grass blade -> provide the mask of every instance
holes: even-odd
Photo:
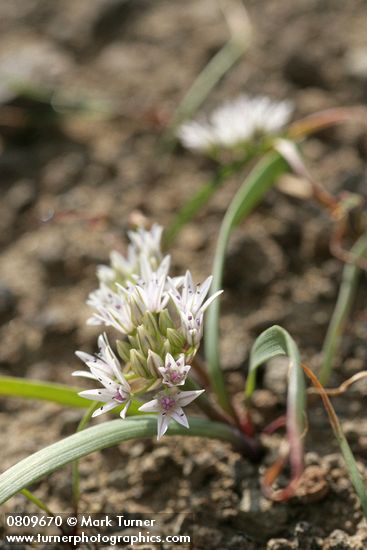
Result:
[[[171,120],[167,133],[168,137],[172,138],[175,129],[185,120],[193,116],[204,102],[211,91],[219,81],[243,55],[247,47],[247,43],[236,38],[230,40],[216,53],[196,79],[178,107]]]
[[[354,245],[351,250],[351,255],[355,258],[355,263],[351,264],[346,264],[343,271],[342,280],[337,300],[331,320],[328,329],[322,351],[322,364],[319,376],[320,382],[323,386],[328,382],[332,369],[335,357],[339,349],[341,336],[354,299],[360,273],[358,262],[367,252],[367,233],[361,236]]]
[[[271,151],[260,161],[245,180],[233,199],[226,213],[220,229],[213,267],[213,281],[211,290],[213,293],[222,288],[222,279],[226,252],[230,236],[235,226],[242,220],[249,215],[272,185],[279,175],[285,171],[288,165],[281,155]],[[232,407],[225,386],[223,374],[220,365],[219,336],[219,326],[220,300],[215,300],[208,309],[205,327],[205,351],[211,383],[221,405],[228,413],[233,414]]]
[[[12,377],[0,377],[0,396],[7,396],[46,401],[51,402],[70,407],[87,409],[90,405],[90,401],[77,394],[84,388],[69,387],[65,385],[33,380],[27,380],[22,378]],[[130,406],[127,414],[131,416],[143,414],[137,410],[141,404],[133,400]],[[115,409],[118,413],[122,407],[120,407]]]
[[[267,491],[276,500],[284,500],[292,495],[303,470],[303,445],[302,438],[304,430],[305,392],[305,384],[300,355],[297,345],[287,331],[278,326],[273,326],[262,333],[255,342],[251,351],[249,371],[245,392],[246,401],[249,400],[255,388],[257,370],[263,363],[276,356],[283,355],[289,357],[290,363],[287,402],[287,434],[289,445],[289,451],[292,474],[292,478],[288,487],[275,492]]]
[[[2,377],[0,379],[0,395],[5,396],[21,397],[23,398],[48,401],[71,407],[82,408],[88,408],[89,402],[76,394],[83,389],[81,388],[69,387],[64,385],[34,380],[26,380],[21,378],[11,377]]]
[[[91,453],[129,440],[155,436],[157,428],[157,418],[146,416],[141,418],[118,419],[91,427],[74,434],[35,453],[16,464],[0,476],[0,504],[31,484],[65,465]],[[168,431],[168,435],[195,436],[218,439],[231,443],[239,450],[244,451],[243,444],[244,439],[238,430],[227,425],[199,418],[190,418],[190,430],[188,430],[173,422]]]
[[[328,396],[322,385],[313,372],[303,364],[303,370],[318,390],[328,415],[335,436],[342,452],[349,475],[360,501],[361,507],[366,518],[367,518],[367,495],[364,481],[358,469],[355,459],[345,436],[342,428],[334,409]]]

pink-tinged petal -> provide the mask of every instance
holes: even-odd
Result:
[[[80,396],[87,399],[98,401],[106,401],[104,402],[110,401],[112,396],[111,394],[112,393],[107,390],[100,389],[97,389],[93,390],[86,390],[79,393],[79,397]]]
[[[96,417],[109,411],[115,408],[116,408],[117,405],[115,401],[110,401],[112,402],[107,403],[99,408],[93,413],[92,417]]]
[[[186,428],[189,428],[189,424],[186,415],[181,407],[177,407],[171,414],[171,417],[177,422]]]
[[[140,406],[138,410],[144,412],[159,412],[161,409],[159,403],[157,399],[154,399]]]
[[[166,413],[163,413],[158,416],[157,431],[157,440],[160,440],[166,432],[167,431],[170,418]]]
[[[170,353],[167,353],[165,359],[165,366],[166,368],[173,367],[176,363],[173,357]]]
[[[202,394],[205,390],[196,390],[194,391],[184,391],[179,393],[176,398],[178,406],[185,406],[195,400],[198,396]]]
[[[73,373],[72,371],[72,376],[76,376],[83,377],[91,379],[96,380],[96,378],[91,372],[85,371],[74,371]]]

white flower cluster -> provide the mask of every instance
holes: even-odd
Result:
[[[186,148],[206,153],[220,149],[229,149],[246,144],[259,137],[278,133],[289,121],[293,111],[293,104],[288,101],[274,101],[265,96],[250,97],[244,94],[235,99],[228,101],[213,111],[209,118],[185,123],[178,129],[178,137]]]
[[[205,390],[182,391],[177,388],[185,384],[192,360],[198,349],[203,333],[204,312],[210,304],[222,291],[216,293],[207,299],[212,277],[208,277],[202,284],[194,284],[189,270],[184,277],[169,278],[170,256],[162,256],[161,247],[162,227],[155,225],[149,230],[140,229],[128,233],[130,243],[126,258],[116,251],[111,253],[111,265],[98,267],[99,288],[90,294],[87,302],[95,311],[87,323],[114,327],[122,337],[117,342],[118,358],[109,344],[105,333],[98,338],[99,353],[94,356],[78,351],[77,356],[89,366],[89,371],[75,371],[73,375],[86,377],[100,382],[103,388],[84,391],[79,394],[85,398],[105,403],[92,414],[96,416],[123,404],[120,416],[124,418],[133,397],[150,400],[139,407],[142,412],[158,412],[158,440],[167,431],[169,420],[173,419],[188,428],[187,418],[182,409]],[[149,393],[155,391],[153,400],[149,399]]]

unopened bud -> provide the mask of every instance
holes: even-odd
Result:
[[[127,363],[130,359],[130,353],[131,345],[126,341],[118,340],[116,341],[117,349],[118,353],[122,360]]]

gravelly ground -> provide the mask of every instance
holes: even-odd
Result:
[[[160,129],[200,69],[227,38],[226,27],[214,0],[165,1],[79,0],[2,1],[0,8],[0,131],[2,138],[0,224],[0,365],[1,373],[68,383],[76,364],[73,350],[94,348],[96,331],[84,325],[89,312],[83,301],[95,284],[95,265],[107,261],[110,248],[124,249],[123,236],[131,210],[138,210],[165,226],[177,209],[213,171],[213,165],[178,148],[170,154],[160,148]],[[159,445],[148,441],[125,445],[89,457],[82,462],[83,509],[90,511],[116,510],[170,513],[167,532],[173,529],[178,513],[195,512],[195,526],[182,525],[183,531],[194,529],[196,548],[363,550],[367,545],[367,533],[325,417],[317,401],[312,401],[307,449],[308,474],[321,480],[322,490],[312,499],[300,496],[285,504],[272,504],[261,496],[257,473],[274,458],[280,439],[277,435],[265,441],[270,450],[261,466],[253,466],[221,443],[171,439]],[[315,366],[338,288],[342,266],[329,252],[330,220],[317,206],[273,190],[250,220],[236,231],[229,251],[222,316],[223,362],[234,393],[243,383],[249,348],[257,333],[274,322],[288,328],[300,344],[306,359]],[[210,96],[207,108],[242,91],[293,99],[298,117],[332,106],[366,102],[367,69],[361,60],[366,52],[367,8],[363,0],[346,3],[325,0],[246,2],[256,32],[250,50]],[[0,402],[1,458],[2,469],[74,430],[81,412],[60,410],[57,406],[6,399]],[[367,138],[360,126],[346,126],[315,136],[303,148],[315,176],[333,193],[346,189],[365,194]],[[176,271],[190,267],[198,278],[209,274],[219,222],[240,180],[233,178],[179,237],[172,254]],[[356,304],[346,333],[333,382],[340,381],[366,367],[366,295],[363,274]],[[335,403],[357,458],[365,465],[367,444],[366,389],[362,384]],[[52,117],[53,112],[29,99],[25,104],[8,84],[9,80],[30,83],[42,90],[57,89],[56,103],[89,98],[100,112]],[[269,371],[255,397],[259,410],[257,421],[260,427],[284,410],[284,378]],[[41,482],[36,489],[57,511],[70,509],[70,471],[66,469]],[[34,509],[19,496],[8,502],[6,510]],[[73,210],[77,215],[51,216]],[[107,102],[111,117],[103,114]]]

